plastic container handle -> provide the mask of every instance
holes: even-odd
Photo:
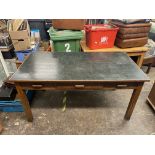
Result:
[[[92,26],[89,26],[85,25],[84,27],[85,31],[90,31],[91,27]]]

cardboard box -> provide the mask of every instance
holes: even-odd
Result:
[[[23,39],[16,39],[12,40],[15,50],[16,51],[23,51],[31,48],[31,45],[30,38],[25,38]]]
[[[84,28],[84,24],[85,26],[86,20],[84,19],[53,19],[52,22],[53,27],[56,29],[62,29],[77,30],[83,30]]]
[[[13,43],[13,45],[15,49],[15,51],[20,51],[30,49],[31,45],[30,38],[30,30],[27,20],[24,20],[25,23],[26,21],[26,25],[23,30],[20,30],[20,28],[22,25],[21,22],[21,20],[19,24],[21,24],[21,25],[20,25],[16,24],[16,26],[16,27],[14,26],[15,25],[15,24],[14,24],[15,20],[11,20],[10,22],[9,20],[8,26],[9,24],[8,28],[11,39]],[[13,30],[13,26],[14,27],[15,27],[15,29],[17,30]]]

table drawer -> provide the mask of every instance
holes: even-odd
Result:
[[[133,82],[98,82],[94,81],[96,82],[33,82],[35,83],[31,82],[19,83],[22,87],[23,89],[36,90],[92,90],[109,89],[132,89],[138,86],[141,83]]]

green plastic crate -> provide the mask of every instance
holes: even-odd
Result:
[[[57,30],[53,28],[50,28],[49,30],[49,34],[53,45],[54,51],[59,52],[77,52],[81,51],[80,45],[80,41],[83,37],[84,36],[82,31],[78,31],[66,30]]]

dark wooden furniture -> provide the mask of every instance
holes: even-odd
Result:
[[[148,103],[151,105],[154,110],[155,110],[155,81],[154,84],[147,99]]]
[[[149,81],[149,78],[141,70],[126,54],[121,52],[109,53],[101,53],[103,52],[96,53],[92,53],[74,52],[70,53],[58,52],[47,53],[43,52],[35,52],[29,56],[10,79],[10,81],[15,82],[16,87],[19,96],[23,104],[28,121],[32,121],[33,118],[29,103],[24,91],[25,90],[87,90],[120,89],[134,89],[125,116],[126,119],[130,119],[143,85],[145,81]]]
[[[0,119],[0,135],[2,133],[3,127]]]
[[[149,73],[151,68],[155,62],[155,56],[148,56],[150,57],[145,57],[143,62],[143,66],[144,65],[148,66],[148,68],[146,72],[148,75]]]

